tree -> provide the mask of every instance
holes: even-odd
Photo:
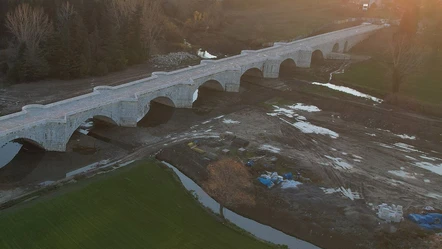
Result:
[[[220,214],[224,219],[224,211],[223,213],[224,206],[248,205],[247,206],[255,205],[255,198],[253,193],[254,189],[253,183],[251,181],[251,175],[247,169],[240,163],[232,159],[223,159],[211,164],[207,167],[208,175],[208,179],[202,184],[207,193],[216,199],[220,204]]]
[[[417,72],[420,68],[423,62],[423,55],[424,51],[422,47],[415,38],[411,38],[405,34],[398,33],[393,36],[392,42],[391,40],[389,51],[391,60],[389,63],[392,76],[392,93],[399,93],[400,87],[405,81],[407,77]]]
[[[424,26],[423,34],[425,39],[430,45],[433,50],[433,55],[437,55],[437,54],[442,48],[442,32],[440,32],[442,25],[442,15],[439,13],[442,13],[442,1],[436,0],[424,0],[421,12]]]
[[[34,8],[27,4],[21,4],[13,11],[7,13],[6,20],[6,26],[11,33],[12,33],[18,44],[25,44],[27,49],[29,53],[36,53],[39,48],[41,43],[45,41],[48,38],[52,31],[52,25],[48,17],[44,12],[43,9],[38,8]]]
[[[64,2],[57,11],[57,27],[51,42],[52,52],[50,60],[55,71],[58,76],[65,79],[69,79],[83,77],[89,74],[91,65],[91,51],[89,41],[89,35],[86,27],[84,24],[82,16],[79,14],[69,2]]]
[[[142,10],[143,8],[141,19],[141,40],[144,44],[147,50],[147,58],[152,54],[152,49],[155,45],[155,43],[159,37],[163,30],[165,23],[165,18],[163,15],[161,6],[160,1],[156,0],[149,1],[144,1],[142,5]]]
[[[12,35],[13,39],[8,58],[9,62],[9,67],[8,76],[15,81],[29,81],[43,78],[49,74],[49,66],[46,57],[45,43],[48,39],[52,32],[52,25],[48,17],[44,12],[43,9],[31,7],[29,4],[19,4],[14,10],[7,13],[6,18],[6,26]]]

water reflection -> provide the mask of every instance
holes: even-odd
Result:
[[[75,155],[69,155],[69,152],[64,153],[52,152],[47,152],[43,149],[25,141],[13,141],[0,146],[0,184],[17,184],[30,176],[33,171],[39,166],[58,165],[63,162],[63,166],[58,166],[60,170],[66,167],[71,168],[73,163],[72,159],[75,158]],[[81,125],[76,131],[73,137],[76,141],[81,136],[90,134],[88,133],[97,126],[94,121],[93,119],[89,119]],[[77,154],[92,154],[96,152],[94,147],[92,151],[90,148],[82,148],[82,145],[75,144],[72,150]],[[48,173],[47,170],[42,168],[35,178],[40,178],[45,179],[44,174]],[[46,177],[57,177],[62,174],[52,168],[49,175]]]
[[[152,101],[150,104],[150,109],[147,115],[142,119],[138,122],[138,126],[143,127],[154,127],[162,124],[166,124],[172,117],[175,111],[175,108],[167,105]]]
[[[288,235],[271,227],[259,223],[255,221],[239,215],[225,208],[224,214],[225,218],[237,226],[249,232],[258,238],[276,244],[286,245],[290,248],[295,249],[318,249],[320,248],[307,242]],[[219,204],[212,198],[200,187],[192,180],[179,171],[179,170],[167,162],[162,162],[167,166],[173,170],[178,176],[184,187],[188,190],[193,191],[198,198],[199,202],[211,210],[215,213],[219,214]]]
[[[15,142],[11,142],[6,144],[0,148],[0,184],[4,184],[11,183],[19,181],[24,178],[34,170],[37,166],[45,154],[44,150],[40,148],[25,142],[21,143]]]
[[[0,168],[1,168],[7,165],[19,152],[22,147],[22,144],[14,142],[9,142],[0,147]]]

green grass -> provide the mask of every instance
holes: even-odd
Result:
[[[420,71],[409,77],[402,85],[400,90],[400,94],[417,100],[424,103],[435,104],[442,104],[442,74],[440,70],[442,66],[442,56],[437,57],[439,58],[428,59]],[[379,96],[383,96],[391,92],[391,80],[389,76],[388,69],[379,62],[374,60],[367,61],[352,65],[350,67],[344,74],[335,75],[335,79],[342,81],[347,85],[355,86],[366,89]]]
[[[388,61],[386,50],[386,46],[388,46],[391,35],[395,32],[395,28],[389,28],[381,31],[370,38],[354,47],[351,52],[355,54],[371,55],[373,59],[359,63],[353,64],[342,74],[335,75],[333,79],[343,82],[347,85],[367,89],[370,94],[375,94],[382,97],[390,93],[391,89],[391,78],[389,75],[389,70],[383,63],[383,61]],[[442,67],[442,55],[440,52],[439,55],[434,55],[428,56],[424,59],[424,63],[418,71],[406,79],[402,85],[400,91],[400,95],[414,99],[422,103],[437,105],[442,104],[442,74],[440,70]]]
[[[289,40],[301,35],[305,35],[313,30],[336,20],[340,20],[351,17],[356,17],[361,16],[362,12],[346,9],[341,6],[342,1],[338,0],[320,1],[303,0],[293,1],[276,0],[264,6],[254,6],[252,2],[243,9],[231,11],[226,16],[228,21],[223,33],[228,36],[239,40],[248,41],[252,40],[262,42],[272,42],[282,40]]]
[[[4,249],[15,248],[23,248],[27,249],[36,248],[54,249],[75,248],[107,249],[116,248],[169,248],[273,248],[272,246],[256,240],[237,229],[224,225],[203,209],[172,175],[170,171],[159,167],[156,163],[149,161],[119,172],[114,172],[99,179],[85,180],[92,182],[76,184],[87,186],[75,187],[65,193],[59,193],[55,196],[26,204],[0,214],[0,248]]]

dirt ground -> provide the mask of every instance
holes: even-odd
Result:
[[[158,106],[135,128],[109,126],[93,128],[88,136],[77,134],[70,140],[68,153],[44,153],[35,167],[5,167],[0,170],[0,179],[9,179],[8,183],[1,186],[3,190],[17,191],[15,187],[60,179],[68,172],[100,160],[121,158],[136,159],[159,152],[157,158],[172,163],[199,184],[206,179],[205,169],[214,157],[233,156],[243,161],[255,157],[256,163],[251,169],[255,178],[265,171],[293,172],[303,184],[296,189],[265,188],[254,178],[257,204],[253,207],[233,206],[229,207],[240,214],[325,248],[428,248],[430,240],[426,233],[407,220],[400,223],[388,224],[377,218],[374,207],[382,203],[403,205],[406,214],[421,209],[425,206],[440,207],[442,201],[440,170],[442,162],[442,125],[440,121],[392,111],[388,106],[376,105],[372,102],[352,97],[326,97],[312,93],[318,89],[307,82],[292,78],[266,80],[250,77],[241,82],[241,93],[227,93],[202,90],[193,109],[176,109]],[[291,124],[301,121],[294,114],[302,116],[310,123],[339,134],[334,138],[329,135],[305,134]],[[298,103],[315,106],[322,111],[312,112],[294,110],[291,117],[283,112],[275,115],[277,107],[286,109]],[[234,136],[250,141],[246,154],[240,155],[231,143]],[[340,193],[326,194],[322,188],[336,189],[341,187],[350,190],[361,198],[352,200]],[[203,155],[191,150],[186,143],[197,140],[207,154]],[[73,150],[79,145],[96,148],[92,153],[83,153]],[[403,134],[415,136],[415,140],[400,138]],[[222,155],[221,150],[227,148],[231,150],[230,155]],[[14,159],[14,165],[28,165],[23,161]]]
[[[387,224],[377,218],[374,207],[382,203],[404,205],[405,214],[419,210],[426,206],[440,207],[442,195],[439,190],[442,155],[441,137],[434,134],[442,134],[442,126],[440,122],[431,124],[424,120],[399,115],[391,115],[390,111],[360,103],[315,97],[297,92],[299,83],[291,80],[284,82],[276,80],[272,82],[265,82],[267,89],[272,84],[280,88],[281,83],[290,89],[282,93],[267,91],[268,100],[258,103],[253,103],[246,100],[263,93],[257,86],[251,86],[241,94],[241,99],[226,97],[229,101],[242,108],[220,118],[212,118],[195,125],[190,130],[196,134],[221,135],[229,134],[223,139],[199,139],[200,148],[218,155],[218,157],[233,156],[244,162],[251,157],[262,157],[252,169],[254,176],[258,176],[266,170],[271,171],[300,173],[302,185],[297,189],[284,190],[278,187],[268,190],[255,180],[257,204],[253,207],[233,206],[229,207],[243,215],[325,248],[429,248],[427,234],[406,220],[398,224]],[[165,148],[156,156],[161,160],[165,160],[176,166],[184,173],[200,184],[206,179],[205,167],[211,162],[206,157],[191,150],[186,144],[187,140],[175,145]],[[339,134],[339,138],[332,138],[326,135],[306,134],[276,117],[267,115],[272,112],[272,103],[281,107],[301,103],[317,106],[322,111],[313,113],[298,111],[296,113],[305,117],[308,122],[331,130]],[[338,193],[325,194],[321,188],[336,188],[343,187],[359,194],[360,199],[352,200]],[[246,155],[238,155],[237,148],[231,145],[231,139],[234,135],[250,142]],[[417,162],[435,162],[434,172],[418,167]],[[272,152],[262,149],[262,145],[270,145],[280,150],[276,152]],[[402,139],[401,134],[416,136],[416,140]],[[227,148],[231,150],[231,155],[222,155],[221,150]],[[350,167],[342,167],[340,162],[346,162]],[[283,119],[291,120],[283,115]],[[278,159],[272,163],[273,157]]]

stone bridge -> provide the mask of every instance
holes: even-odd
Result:
[[[96,118],[109,121],[121,126],[136,127],[138,122],[148,113],[151,101],[156,101],[179,108],[192,108],[194,92],[201,87],[214,87],[229,92],[239,92],[241,76],[250,69],[260,69],[264,78],[278,78],[280,65],[286,60],[292,60],[297,67],[306,68],[310,67],[313,55],[321,55],[327,59],[349,58],[345,53],[355,45],[383,27],[382,25],[366,24],[287,43],[276,43],[271,47],[254,51],[242,51],[240,55],[213,61],[204,60],[198,65],[171,72],[154,72],[151,77],[113,87],[107,86],[95,87],[92,93],[45,105],[28,105],[23,107],[21,112],[0,117],[0,146],[12,141],[26,141],[39,146],[49,151],[65,151],[67,143],[74,132],[82,123],[91,118]]]

